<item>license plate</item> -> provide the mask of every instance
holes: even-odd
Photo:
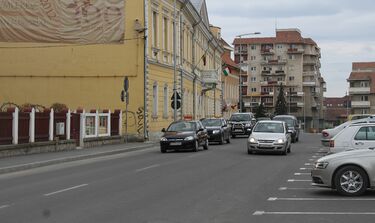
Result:
[[[238,132],[243,132],[243,130],[241,129],[236,129],[233,131]]]
[[[171,142],[170,145],[173,146],[178,146],[183,144],[180,142]]]

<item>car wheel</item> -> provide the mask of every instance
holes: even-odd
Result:
[[[203,147],[205,149],[203,150],[208,150],[209,143],[207,138]]]
[[[219,143],[221,146],[224,142],[224,135],[222,134],[220,139]]]
[[[165,148],[161,148],[160,151],[161,149],[161,153],[166,153],[167,152]]]
[[[199,148],[199,144],[197,139],[195,142],[195,145],[193,149],[194,152],[198,152]]]
[[[366,172],[362,169],[358,167],[354,166],[346,166],[339,169],[335,175],[335,185],[338,192],[343,195],[350,196],[358,196],[364,193],[366,190],[368,186],[368,178]]]

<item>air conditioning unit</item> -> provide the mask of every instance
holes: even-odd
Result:
[[[56,135],[65,135],[65,123],[63,122],[59,122],[61,123],[56,123]]]

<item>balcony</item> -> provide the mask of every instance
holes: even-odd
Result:
[[[271,75],[271,71],[267,70],[264,70],[260,73],[263,75]]]
[[[349,89],[349,93],[350,95],[359,94],[370,94],[370,87],[350,87]]]
[[[205,70],[207,71],[202,71],[201,73],[202,81],[207,84],[217,84],[219,81],[219,75],[217,70]]]
[[[304,103],[302,102],[297,102],[297,107],[304,107]]]
[[[309,59],[305,60],[303,62],[304,65],[316,65],[317,63],[317,61]]]
[[[276,60],[278,59],[274,59],[270,60],[264,60],[260,63],[263,65],[285,65],[287,62],[288,61],[284,59]]]
[[[264,55],[273,55],[274,53],[274,49],[261,49],[261,54]]]
[[[271,96],[271,98],[274,94],[274,92],[261,92],[261,96]]]
[[[265,102],[264,105],[265,107],[270,108],[274,107],[273,102]]]
[[[303,86],[308,87],[312,87],[316,86],[316,82],[314,81],[304,81],[303,84]]]
[[[308,77],[314,77],[318,74],[317,73],[316,71],[304,71],[303,74],[303,76]]]
[[[371,105],[370,101],[352,101],[351,104],[352,108],[370,108],[371,106]]]
[[[296,48],[289,48],[287,51],[287,53],[292,54],[302,54],[306,51],[304,49]]]
[[[285,71],[283,70],[276,70],[274,75],[286,75]]]

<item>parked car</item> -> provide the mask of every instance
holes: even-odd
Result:
[[[208,148],[208,136],[207,131],[204,127],[200,121],[178,121],[171,123],[167,129],[161,129],[164,134],[160,141],[160,147],[162,154],[170,150],[194,150],[196,153],[201,145],[206,151]]]
[[[234,138],[238,135],[245,135],[249,136],[251,132],[252,128],[256,122],[253,113],[235,113],[233,114],[232,114],[229,120],[229,123],[231,127],[231,132],[232,138]]]
[[[348,151],[340,153],[329,155],[321,158],[316,161],[311,174],[314,187],[315,186],[326,187],[336,189],[340,194],[350,196],[361,195],[369,188],[374,188],[375,184],[375,153],[374,149],[366,149],[362,150]]]
[[[271,120],[271,118],[267,117],[260,117],[256,118],[257,123],[259,121],[267,120]]]
[[[331,139],[341,131],[351,124],[368,123],[375,123],[375,116],[371,116],[367,118],[354,120],[345,122],[340,125],[330,129],[325,129],[322,131],[321,138],[322,145],[327,146],[329,146],[329,143]]]
[[[255,152],[276,152],[280,153],[284,155],[291,152],[291,135],[288,131],[288,125],[283,121],[259,121],[254,127],[252,133],[248,139],[247,148],[248,154],[251,154]]]
[[[210,119],[205,119],[201,120],[201,121],[203,125],[207,130],[209,142],[219,142],[219,144],[223,144],[225,140],[228,143],[230,143],[231,131],[230,127],[228,127],[227,122],[222,118],[212,118]]]
[[[340,132],[334,137],[330,141],[329,146],[329,153],[336,153],[345,151],[350,150],[355,150],[362,149],[375,148],[375,123],[362,123],[360,124],[353,124],[347,127]]]
[[[277,120],[286,122],[288,126],[288,128],[291,132],[292,142],[298,142],[299,140],[300,130],[297,118],[295,116],[291,115],[278,115],[274,117],[273,116],[273,120]]]

